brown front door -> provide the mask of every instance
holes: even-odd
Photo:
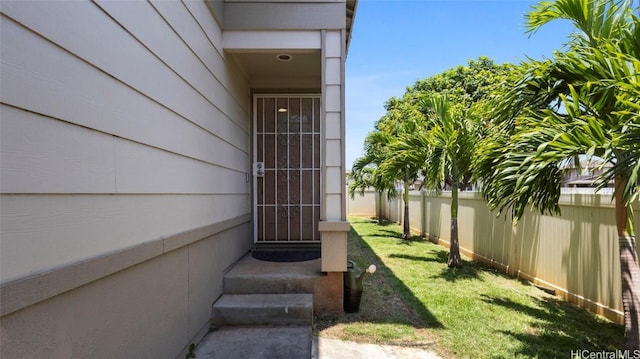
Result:
[[[255,137],[254,141],[255,155],[254,169],[256,177],[254,182],[255,224],[255,234],[257,243],[306,242],[319,241],[318,223],[320,218],[320,97],[316,95],[283,96],[266,95],[254,97]]]

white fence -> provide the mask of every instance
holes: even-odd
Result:
[[[552,289],[565,298],[619,323],[623,321],[618,243],[614,208],[610,194],[576,193],[562,194],[560,201],[562,214],[558,216],[542,215],[528,211],[517,225],[513,225],[511,219],[488,210],[486,203],[478,192],[461,192],[459,197],[459,236],[461,251],[475,260],[487,263],[507,273]],[[448,247],[450,236],[450,191],[438,195],[413,190],[410,194],[410,226],[414,231]],[[349,215],[361,215],[376,216],[376,192],[366,192],[364,196],[357,195],[348,202]],[[391,200],[383,199],[383,216],[390,220],[401,223],[403,206],[401,197]],[[640,229],[640,222],[636,215],[635,226]],[[640,207],[636,205],[636,214]]]

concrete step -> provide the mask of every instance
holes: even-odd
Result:
[[[224,277],[224,293],[233,294],[270,294],[279,293],[283,294],[288,293],[311,293],[314,291],[315,279],[318,277],[309,277],[293,274],[285,277],[277,277],[272,275],[258,276],[238,276],[228,275]]]
[[[279,263],[259,261],[247,256],[236,265],[228,272],[224,275],[223,290],[224,294],[262,294],[285,293],[313,293],[318,280],[325,277],[320,271],[320,260],[290,263]]]
[[[213,304],[212,323],[214,326],[237,325],[296,325],[300,326],[307,325],[311,326],[313,321],[313,294],[300,293],[298,294],[224,294]]]

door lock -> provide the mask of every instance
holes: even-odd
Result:
[[[265,172],[264,167],[264,162],[258,162],[254,163],[254,175],[259,177],[263,177]]]

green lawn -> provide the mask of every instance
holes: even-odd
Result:
[[[349,258],[355,260],[362,269],[374,262],[378,267],[378,272],[366,278],[364,295],[359,313],[350,314],[337,318],[317,318],[316,325],[320,335],[357,341],[421,346],[437,352],[445,357],[474,358],[510,358],[514,357],[569,358],[571,350],[586,349],[594,351],[613,350],[623,346],[623,328],[553,296],[527,283],[513,279],[489,267],[465,259],[462,269],[449,269],[446,265],[447,249],[417,237],[409,241],[401,241],[401,227],[390,223],[380,226],[373,219],[351,218],[352,230],[349,236]]]

